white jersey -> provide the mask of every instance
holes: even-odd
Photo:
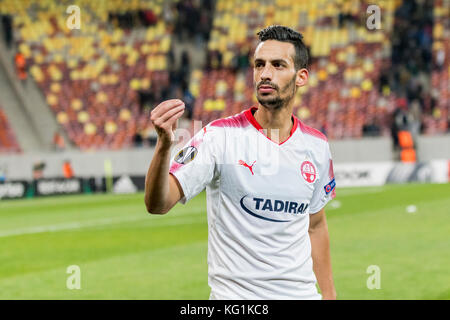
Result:
[[[208,228],[208,282],[211,289],[210,299],[322,299],[317,290],[311,255],[311,246],[308,231],[310,214],[319,212],[334,195],[335,184],[331,156],[327,139],[322,133],[303,124],[294,116],[290,137],[282,143],[277,143],[269,139],[253,116],[256,106],[234,116],[213,121],[196,134],[175,157],[171,164],[170,173],[177,177],[185,195],[179,202],[186,203],[206,187]]]

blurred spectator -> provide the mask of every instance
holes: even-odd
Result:
[[[133,28],[135,24],[134,21],[134,13],[129,11],[125,11],[118,14],[118,23],[120,28],[125,29],[129,29]]]
[[[16,68],[16,72],[19,79],[24,83],[27,78],[26,63],[26,59],[23,53],[19,52],[17,52],[14,59]]]
[[[157,141],[157,134],[155,129],[150,129],[149,127],[148,131],[147,138],[146,138],[150,147],[154,147],[156,145]]]
[[[358,18],[350,13],[350,12],[345,13],[347,12],[340,11],[338,17],[339,28],[345,27],[346,24],[351,23],[355,24],[358,20]]]
[[[398,131],[408,130],[410,121],[409,116],[407,110],[407,103],[405,98],[400,98],[397,103],[397,107],[393,113],[393,119],[391,129],[391,133],[393,140],[395,149],[398,149],[399,145],[398,136]]]
[[[175,64],[175,57],[174,48],[174,44],[172,41],[168,52],[167,53],[167,62],[169,66],[174,66]]]
[[[6,180],[6,165],[0,165],[0,182],[5,182]]]
[[[190,55],[188,51],[183,51],[181,57],[180,73],[179,78],[180,78],[180,82],[183,82],[188,81],[191,69],[191,59]]]
[[[420,104],[418,100],[413,100],[410,106],[409,115],[409,130],[411,133],[414,141],[417,141],[417,138],[421,131],[422,123],[422,112]]]
[[[231,62],[231,68],[236,72],[240,71],[244,71],[244,72],[249,68],[250,64],[250,50],[248,46],[246,45],[242,45],[244,46],[237,47]]]
[[[197,36],[199,37],[198,39],[200,39],[206,42],[209,41],[210,37],[210,29],[212,25],[212,18],[211,11],[200,10],[200,20],[199,22]],[[199,45],[199,41],[197,40],[197,45]]]
[[[58,151],[62,151],[64,150],[66,146],[65,147],[65,142],[64,138],[60,132],[58,131],[57,130],[54,134],[53,139],[53,145],[55,150]]]
[[[442,71],[444,67],[445,61],[445,50],[442,48],[438,49],[438,50],[436,54],[436,60],[435,64],[436,68],[438,71]]]
[[[385,89],[390,87],[390,81],[389,76],[391,71],[390,68],[383,68],[385,69],[381,70],[379,78],[379,91],[382,95]]]
[[[74,172],[72,168],[70,160],[66,159],[63,164],[63,174],[64,178],[69,179],[73,178],[74,176]]]
[[[108,15],[108,21],[114,25],[115,26],[119,28],[128,30],[133,28],[137,23],[137,19],[136,21],[135,17],[139,17],[139,12],[135,11],[121,11],[117,12],[109,12]]]
[[[324,121],[322,124],[322,126],[320,128],[320,132],[324,134],[326,137],[327,135],[328,127],[328,123]]]
[[[246,70],[250,65],[250,51],[249,47],[244,45],[240,48],[238,56],[238,68],[241,70]]]
[[[201,45],[201,43],[208,40],[210,35],[210,31],[212,27],[213,11],[213,0],[186,0],[177,2],[175,6],[176,10],[176,19],[174,32],[179,41],[196,39],[197,46]]]
[[[193,117],[193,110],[195,103],[195,99],[192,93],[190,92],[189,87],[187,82],[183,82],[181,87],[182,93],[183,95],[182,100],[185,104],[185,115],[187,119],[192,119]]]
[[[163,18],[165,23],[172,31],[175,26],[175,22],[177,17],[176,9],[176,5],[174,3],[170,2],[164,2],[163,13]]]
[[[143,112],[145,110],[151,109],[152,107],[155,103],[155,95],[153,91],[153,90],[148,89],[150,90],[142,90],[138,91],[139,99],[139,103],[141,110],[139,111]]]
[[[148,27],[156,25],[158,21],[158,18],[154,12],[150,9],[144,9],[146,10],[140,10],[138,13],[141,21],[142,22],[140,23],[146,27]]]
[[[34,163],[32,169],[32,174],[33,180],[35,180],[43,178],[43,172],[46,166],[46,163],[43,161],[38,161]]]
[[[1,18],[2,25],[3,29],[4,37],[5,42],[9,49],[11,47],[13,39],[12,21],[12,17],[9,15],[2,15]]]
[[[185,75],[181,70],[181,69],[176,68],[173,64],[170,68],[169,73],[169,82],[172,87],[180,85],[183,80],[183,76]]]
[[[133,137],[133,145],[136,147],[142,147],[143,145],[143,139],[141,131],[137,131]]]
[[[223,57],[221,52],[218,50],[211,50],[213,51],[208,51],[206,58],[206,63],[205,67],[208,71],[213,70],[221,69],[222,67],[222,61]]]
[[[381,132],[381,130],[374,120],[372,120],[365,124],[364,124],[362,129],[363,131],[363,136],[369,137],[373,137],[380,136]]]
[[[428,0],[412,0],[405,1],[396,9],[395,16],[394,31],[392,37],[392,61],[395,84],[395,89],[398,94],[402,94],[407,93],[409,102],[419,98],[422,94],[423,85],[430,81],[428,76],[431,70],[432,52],[432,43],[433,7],[432,1]],[[423,101],[419,100],[423,109]],[[424,75],[426,79],[423,81]]]

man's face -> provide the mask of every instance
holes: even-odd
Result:
[[[255,51],[254,58],[254,84],[256,92],[256,96],[259,103],[263,106],[270,109],[277,109],[284,106],[293,99],[296,91],[296,72],[293,58],[295,54],[295,48],[291,43],[274,40],[267,40],[259,44]]]

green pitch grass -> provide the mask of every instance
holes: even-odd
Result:
[[[209,299],[209,289],[207,282],[207,229],[204,192],[185,205],[178,205],[166,216],[153,216],[146,213],[142,195],[95,195],[56,197],[27,200],[0,201],[0,299]],[[334,276],[338,297],[342,299],[450,299],[450,185],[415,185],[338,189],[338,197],[327,205],[326,209],[330,235]],[[66,288],[67,268],[72,265],[80,266],[81,273],[81,290],[70,290]],[[370,264],[380,267],[380,289],[368,290],[366,283],[371,274],[366,272]],[[411,213],[405,209],[414,204],[417,210]]]

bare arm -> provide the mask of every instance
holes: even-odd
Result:
[[[336,299],[336,293],[333,280],[331,262],[328,230],[324,208],[317,213],[310,215],[310,219],[309,234],[311,241],[313,265],[313,269],[317,279],[324,300],[331,300]]]
[[[146,176],[145,187],[145,204],[148,212],[154,214],[165,214],[184,196],[181,188],[176,178],[169,173],[170,159],[170,151],[174,138],[174,131],[176,128],[178,118],[183,114],[185,106],[181,100],[174,99],[165,101],[158,105],[151,113],[151,119],[158,134],[158,140],[153,157]]]

